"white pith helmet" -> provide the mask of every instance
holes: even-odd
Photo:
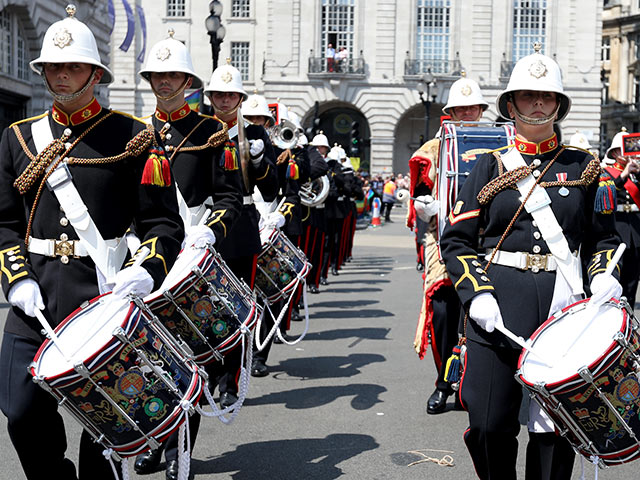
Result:
[[[207,87],[204,91],[205,94],[210,94],[213,92],[235,92],[241,94],[243,98],[243,101],[247,99],[248,95],[243,88],[241,72],[230,64],[230,59],[227,59],[227,64],[220,66],[214,70],[211,76],[210,81]]]
[[[329,144],[328,139],[324,134],[322,130],[319,133],[314,136],[310,144],[311,145],[316,147],[323,146],[327,148],[331,148]]]
[[[628,130],[624,127],[622,127],[620,132],[616,133],[609,148],[608,148],[604,157],[612,160],[616,160],[610,156],[610,152],[616,148],[622,150],[623,141],[622,140],[625,135],[628,135]]]
[[[203,83],[202,79],[196,75],[194,69],[190,53],[184,44],[174,38],[174,30],[170,29],[168,33],[169,37],[154,44],[150,50],[145,67],[138,73],[141,77],[150,82],[151,73],[176,72],[181,72],[191,76],[193,78],[191,88],[198,89],[202,87]]]
[[[573,146],[587,150],[591,149],[592,147],[590,144],[588,139],[585,134],[578,130],[570,137],[569,144]]]
[[[278,99],[276,103],[273,103],[268,105],[272,112],[275,112],[275,123],[278,124],[283,120],[291,121],[289,115],[288,107]]]
[[[519,90],[527,90],[545,92],[555,92],[560,104],[556,122],[561,122],[567,115],[571,106],[571,99],[564,93],[560,68],[553,59],[540,53],[541,45],[537,41],[534,45],[535,53],[521,58],[514,67],[506,89],[500,93],[496,100],[496,106],[499,114],[505,118],[510,118],[507,103],[511,98],[512,93]]]
[[[289,119],[296,127],[299,131],[303,131],[302,125],[301,124],[301,120],[298,114],[290,110],[288,112]]]
[[[451,116],[451,109],[455,107],[478,105],[481,105],[483,112],[487,109],[489,105],[484,99],[478,83],[474,80],[466,77],[464,71],[462,77],[453,83],[450,88],[447,104],[442,109],[443,113]]]
[[[267,102],[264,96],[259,95],[256,93],[249,96],[242,104],[241,109],[243,116],[260,116],[267,117],[267,126],[271,125],[276,122],[270,110]]]
[[[346,153],[345,151],[341,146],[336,143],[331,149],[327,155],[327,159],[328,158],[332,160],[340,161],[341,159],[346,158]]]
[[[99,84],[110,84],[113,80],[113,73],[101,62],[95,38],[89,27],[75,17],[76,11],[75,5],[69,4],[66,8],[68,17],[52,24],[45,33],[39,57],[30,62],[30,67],[41,76],[44,63],[80,63],[93,65],[105,70]]]

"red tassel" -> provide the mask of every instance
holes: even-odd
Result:
[[[171,184],[171,171],[169,163],[167,159],[163,155],[162,164],[162,173],[165,186],[170,186]]]
[[[145,164],[141,181],[141,184],[145,185],[166,186],[170,185],[171,179],[169,164],[164,154],[164,150],[154,148],[150,150],[149,156]]]
[[[299,172],[298,167],[295,161],[291,160],[289,161],[288,172],[288,177],[289,179],[298,180],[299,176]]]

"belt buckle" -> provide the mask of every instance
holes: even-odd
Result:
[[[631,213],[632,211],[632,205],[630,204],[623,204],[623,211],[626,213]]]
[[[62,263],[68,263],[69,257],[79,258],[75,254],[75,241],[71,240],[56,240],[54,244],[54,256],[60,256]]]
[[[527,268],[531,270],[532,272],[537,273],[542,269],[546,270],[548,257],[547,255],[535,254],[527,254]]]

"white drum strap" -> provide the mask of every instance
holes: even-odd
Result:
[[[72,180],[72,177],[65,162],[61,162],[51,174],[47,181],[49,188],[53,191],[65,214],[96,266],[107,280],[112,279],[120,269],[126,257],[128,249],[125,241],[105,241],[90,215],[88,210]],[[32,124],[31,129],[37,152],[39,153],[53,141],[53,135],[49,124],[48,115]]]
[[[189,207],[181,192],[177,182],[176,184],[176,194],[179,211],[179,213],[183,221],[186,235],[188,234],[193,227],[199,225],[204,220],[206,221],[205,215],[208,209],[214,204],[211,196],[206,199],[201,205],[194,207]]]
[[[561,228],[550,206],[551,201],[545,189],[535,184],[536,179],[530,174],[516,183],[523,200],[535,186],[534,190],[525,204],[525,209],[534,219],[540,232],[550,251],[554,256],[558,264],[558,268],[570,287],[572,295],[579,295],[584,293],[582,284],[581,271],[579,267],[579,259],[573,255]],[[526,164],[519,151],[515,148],[510,148],[501,158],[506,170],[512,170]]]

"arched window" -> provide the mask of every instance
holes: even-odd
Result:
[[[30,77],[29,56],[28,45],[17,15],[6,8],[0,12],[0,73],[22,80],[28,81]]]

